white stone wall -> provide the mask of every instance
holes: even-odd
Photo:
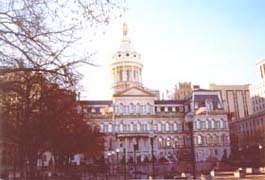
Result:
[[[215,158],[219,160],[221,160],[225,150],[226,152],[227,158],[229,157],[230,153],[230,139],[228,123],[227,117],[226,113],[222,115],[198,115],[194,116],[194,121],[193,126],[194,130],[193,134],[194,140],[195,152],[196,160],[199,161],[211,160]]]

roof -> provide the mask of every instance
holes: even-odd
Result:
[[[218,95],[194,95],[194,101],[206,101],[204,100],[209,99],[215,102],[219,102],[219,98]]]
[[[79,100],[80,104],[85,105],[107,105],[112,104],[112,101],[110,100],[90,100],[92,101],[88,100],[82,100],[84,101],[80,101]]]
[[[155,100],[155,104],[184,104],[185,102],[185,100]]]

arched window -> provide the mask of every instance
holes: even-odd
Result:
[[[186,146],[186,140],[184,135],[182,138],[182,145],[185,146]]]
[[[154,124],[153,126],[153,130],[156,131],[158,131],[158,124]]]
[[[226,139],[225,141],[226,137],[225,134],[222,134],[221,139],[221,143],[224,144],[226,143]]]
[[[210,139],[212,139],[210,135],[207,135],[206,138],[206,142],[209,146],[210,145],[212,140]]]
[[[138,124],[133,124],[133,131],[137,131],[138,127],[137,129]]]
[[[133,131],[133,123],[131,123],[130,126],[130,131]]]
[[[124,132],[123,131],[124,124],[119,124],[119,125],[120,132]]]
[[[220,128],[226,128],[226,123],[224,119],[222,118],[221,117],[220,124]]]
[[[212,126],[210,127],[215,128],[216,128],[216,124],[214,119],[212,119],[211,123],[212,121]]]
[[[198,145],[201,145],[202,143],[202,136],[200,135],[197,136],[197,141]]]
[[[144,114],[148,113],[146,111],[146,106],[144,105],[142,106],[143,114]]]
[[[147,131],[150,131],[151,129],[152,124],[146,124],[147,126]]]
[[[179,145],[178,137],[175,137],[174,140],[174,147],[178,147]]]
[[[166,139],[166,146],[169,147],[171,146],[171,139],[172,138],[168,137]]]
[[[216,128],[220,128],[220,123],[217,119],[215,122],[216,125],[215,126]]]
[[[196,129],[200,129],[201,128],[201,124],[199,119],[197,119],[196,124]]]
[[[147,109],[146,110],[148,114],[151,114],[152,112],[152,108],[151,104],[147,103],[146,107]]]
[[[162,127],[161,129],[161,123],[158,123],[158,131],[161,131]]]
[[[211,120],[207,119],[207,121],[209,129],[213,128],[212,127],[212,123]]]
[[[119,108],[118,112],[121,114],[124,114],[124,107],[122,103],[117,107],[119,107],[118,110]]]
[[[213,110],[213,103],[211,102],[207,102],[206,105],[208,110]]]
[[[208,129],[209,129],[209,123],[208,118],[205,122],[205,128]]]
[[[129,109],[129,113],[132,114],[136,113],[135,112],[135,108],[136,109],[134,104],[132,103],[130,103]]]
[[[112,130],[112,124],[108,124],[108,132],[112,132],[113,128]]]
[[[213,137],[213,144],[217,145],[218,143],[218,137],[219,136],[215,135]]]
[[[160,148],[163,147],[163,138],[161,137],[158,138],[158,143]]]
[[[169,131],[173,131],[173,124],[171,123],[169,123]]]
[[[203,121],[201,121],[201,128],[204,129],[205,127],[205,122]]]
[[[177,123],[174,123],[173,126],[173,130],[176,131],[177,131]]]
[[[138,103],[137,102],[136,109],[136,113],[140,114],[141,112],[141,105]]]
[[[141,131],[141,126],[140,128],[141,124],[137,123],[136,126],[137,124],[137,131]]]
[[[169,131],[169,123],[166,123],[165,125],[166,127],[165,126],[166,131]]]
[[[148,130],[148,124],[143,124],[144,127],[143,130],[146,131]]]

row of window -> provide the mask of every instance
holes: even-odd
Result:
[[[243,122],[245,123],[241,123],[240,126],[236,126],[241,129],[239,129],[240,132],[252,130],[256,130],[257,128],[257,126],[261,125],[265,125],[265,118],[260,118],[256,119],[250,120]]]
[[[173,137],[175,138],[168,137],[164,138],[162,137],[158,137],[157,140],[159,149],[160,148],[169,148],[174,147],[172,148],[178,147],[182,147],[188,145],[190,145],[190,138],[186,136],[182,136],[184,137]]]
[[[115,106],[115,112],[118,114],[152,114],[153,112],[153,107],[152,105],[148,103],[145,105],[140,105],[138,102],[136,105],[132,103],[128,104],[130,105],[126,105],[120,104]]]
[[[265,103],[257,105],[254,105],[254,110],[253,108],[254,112],[258,112],[264,110],[265,108]]]
[[[144,131],[148,131],[152,130],[157,131],[181,131],[188,130],[187,126],[184,125],[186,124],[176,123],[166,123],[150,124],[143,124],[137,123],[123,124],[123,123],[118,125],[110,124],[100,124],[100,131],[103,132],[125,132],[132,131],[130,132],[140,131],[138,132]]]
[[[206,150],[198,150],[196,154],[196,159],[199,160],[203,159],[204,156],[207,156],[208,158],[213,157],[218,157],[218,156],[220,152],[220,155],[228,154],[227,153],[226,149],[219,151],[221,150],[215,149],[208,149]]]
[[[227,122],[223,119],[222,118],[219,120],[212,119],[210,120],[211,119],[201,120],[199,119],[195,120],[194,124],[194,128],[197,129],[214,129],[223,128],[227,128]]]
[[[199,135],[196,137],[196,141],[195,143],[199,145],[211,145],[215,144],[213,145],[222,144],[229,144],[229,137],[227,135],[223,134],[219,137],[219,136],[215,134],[213,135],[209,135],[209,134],[205,136],[203,135]]]
[[[116,105],[114,106],[115,112],[117,115],[122,114],[153,114],[154,112],[154,107],[149,103],[142,105],[139,103],[135,104],[131,103],[128,105],[123,105],[122,103],[118,105]],[[180,112],[184,112],[184,107],[169,107],[163,106],[161,107],[155,107],[155,112],[174,112],[178,111]],[[88,107],[90,108],[85,108],[84,111],[86,113],[100,113],[102,108],[98,107]]]

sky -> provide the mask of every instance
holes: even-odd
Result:
[[[110,100],[112,93],[111,85],[112,81],[110,69],[110,65],[112,61],[112,54],[118,49],[122,36],[122,27],[123,21],[127,23],[129,28],[128,35],[132,42],[134,48],[142,55],[143,69],[143,83],[145,87],[162,91],[168,89],[173,91],[176,83],[185,81],[190,82],[194,85],[199,85],[203,88],[208,88],[210,83],[223,84],[250,84],[257,83],[259,79],[256,63],[265,57],[265,1],[261,0],[177,0],[127,0],[128,9],[123,17],[113,20],[104,31],[102,34],[89,43],[88,47],[93,46],[97,52],[93,58],[98,67],[86,66],[80,68],[80,72],[83,74],[81,98],[91,100]]]

